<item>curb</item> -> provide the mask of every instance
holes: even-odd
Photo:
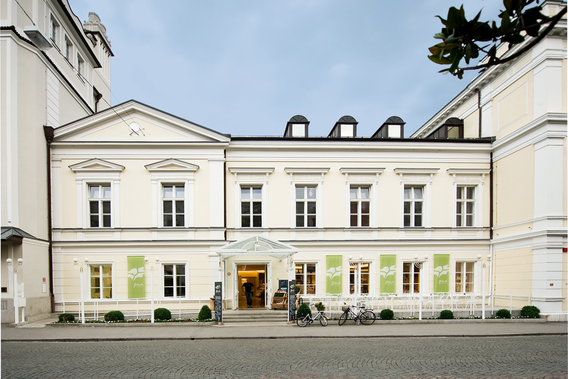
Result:
[[[503,335],[487,334],[437,335],[387,335],[365,336],[270,336],[230,337],[231,336],[211,337],[151,337],[145,338],[141,337],[133,338],[129,337],[121,338],[78,338],[34,339],[2,339],[2,342],[90,342],[106,342],[149,341],[166,341],[170,340],[181,341],[208,340],[255,340],[278,339],[366,339],[371,338],[378,339],[389,338],[387,339],[398,338],[500,338],[513,337],[536,336],[567,336],[568,332],[560,332],[556,333],[535,333],[501,334]]]

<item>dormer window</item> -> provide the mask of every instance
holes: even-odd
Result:
[[[399,116],[393,116],[388,118],[378,130],[373,134],[372,138],[395,138],[399,139],[404,137],[404,127],[405,123]]]
[[[352,138],[356,137],[356,129],[358,122],[351,116],[342,116],[336,123],[333,128],[328,137],[333,138]]]
[[[294,116],[288,121],[284,135],[284,137],[301,138],[308,138],[308,128],[309,122],[304,116],[300,115]]]
[[[430,139],[462,139],[464,134],[463,128],[464,128],[463,120],[454,117],[448,119],[445,123],[428,136],[425,138]]]

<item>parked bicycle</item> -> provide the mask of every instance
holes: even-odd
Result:
[[[343,325],[347,320],[349,318],[353,319],[358,325],[361,323],[364,325],[372,325],[375,321],[376,317],[374,313],[370,310],[365,310],[365,303],[358,303],[357,306],[349,306],[345,304],[342,308],[343,312],[339,319],[339,326]]]
[[[328,318],[324,315],[323,311],[318,311],[318,312],[315,317],[312,318],[309,313],[302,317],[297,317],[296,322],[297,320],[297,325],[301,327],[304,327],[313,323],[314,321],[319,320],[320,324],[323,326],[327,326],[328,324]]]

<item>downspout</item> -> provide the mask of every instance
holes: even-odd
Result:
[[[51,145],[54,135],[54,127],[43,125],[46,142],[46,149],[47,171],[47,206],[48,238],[49,285],[49,289],[51,306],[51,313],[55,313],[55,308],[53,278],[53,254],[52,223],[52,205],[51,182]]]
[[[481,93],[478,87],[475,90],[477,94],[477,99],[478,119],[478,138],[481,138],[482,136],[482,123],[481,104]]]
[[[226,157],[226,149],[224,150],[223,181],[223,197],[224,203],[223,201],[224,210],[223,208],[224,218],[224,237],[225,243],[227,240],[227,187],[227,177],[226,172],[227,168]]]

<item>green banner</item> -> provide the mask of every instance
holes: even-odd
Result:
[[[381,255],[380,258],[380,293],[387,294],[396,294],[396,255]]]
[[[143,256],[128,256],[128,298],[146,298],[145,283],[145,264]]]
[[[342,255],[326,255],[327,267],[326,275],[327,277],[326,283],[327,293],[329,295],[342,295],[342,270],[343,264],[342,259]]]
[[[450,254],[434,254],[434,264],[433,293],[449,293],[449,274]]]

